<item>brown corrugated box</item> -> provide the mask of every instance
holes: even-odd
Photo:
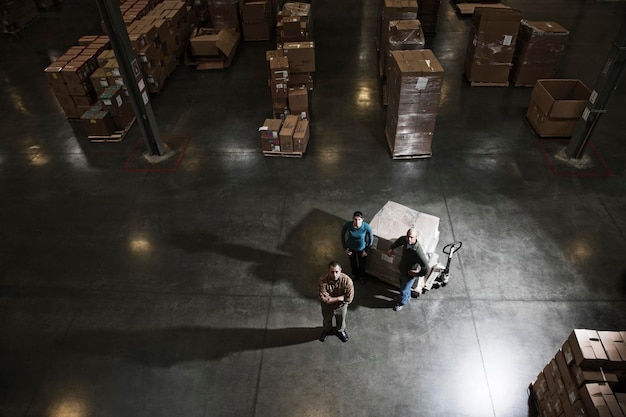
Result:
[[[293,135],[295,131],[297,123],[298,123],[299,117],[294,115],[287,115],[284,120],[283,125],[279,133],[280,144],[281,152],[293,152]]]

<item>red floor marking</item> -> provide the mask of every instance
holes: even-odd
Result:
[[[594,166],[589,168],[581,168],[571,167],[572,171],[560,171],[553,162],[553,157],[549,154],[545,148],[544,143],[557,142],[567,145],[570,139],[536,139],[536,142],[543,154],[550,169],[554,175],[563,176],[612,176],[614,175],[599,152],[593,144],[588,144],[593,154],[603,169],[603,171],[597,171],[598,167]]]

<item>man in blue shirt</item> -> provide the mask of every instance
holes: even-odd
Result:
[[[342,245],[346,253],[349,257],[353,280],[359,279],[362,285],[365,283],[365,279],[366,261],[370,248],[373,243],[373,235],[371,227],[367,223],[363,221],[363,213],[355,210],[352,221],[345,222],[341,232],[341,237]]]

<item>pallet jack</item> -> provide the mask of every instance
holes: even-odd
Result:
[[[439,263],[435,264],[432,268],[424,284],[419,292],[417,292],[417,295],[425,293],[433,288],[437,289],[446,286],[449,280],[450,265],[453,255],[461,249],[462,245],[461,240],[445,245],[442,252],[448,256],[445,266]],[[419,289],[417,287],[413,290]]]

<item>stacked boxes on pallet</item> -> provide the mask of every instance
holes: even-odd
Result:
[[[379,74],[381,78],[385,78],[385,63],[387,59],[388,52],[390,25],[390,21],[405,20],[417,20],[418,5],[416,0],[384,0],[382,11],[381,27],[379,39],[380,43],[379,66]]]
[[[511,79],[515,86],[533,86],[538,79],[553,78],[556,74],[561,57],[565,49],[566,43],[570,32],[557,23],[549,21],[533,21],[521,20],[513,61],[513,68],[511,72]]]
[[[443,68],[430,49],[419,50],[391,51],[392,65],[388,77],[389,101],[385,133],[392,157],[397,158],[403,158],[428,157],[432,156],[432,143],[443,77]]]
[[[37,6],[35,2],[31,0],[0,0],[0,33],[15,33],[20,31],[27,24],[38,16]]]
[[[587,86],[578,79],[543,79],[537,81],[531,93],[531,100],[526,113],[526,117],[537,134],[542,137],[571,137],[579,120],[585,109],[586,103],[592,93]]]
[[[212,25],[214,29],[233,28],[237,33],[241,33],[240,25],[239,4],[239,0],[208,0],[209,13]]]
[[[412,18],[407,20],[392,20],[388,22],[387,41],[383,44],[381,44],[380,59],[383,70],[382,71],[383,77],[390,71],[390,53],[394,50],[407,50],[424,49],[425,45],[425,40],[420,21]]]
[[[409,228],[419,229],[418,240],[429,261],[429,266],[432,267],[437,263],[438,257],[435,252],[440,236],[439,226],[441,218],[420,212],[393,201],[387,201],[383,207],[375,214],[370,222],[374,236],[374,241],[368,255],[367,268],[367,273],[385,282],[398,287],[399,283],[398,275],[400,259],[400,248],[395,249],[395,256],[387,256],[387,251],[397,238],[406,234]],[[420,277],[415,283],[413,288],[423,288],[425,277]]]
[[[243,35],[244,41],[267,41],[271,39],[274,23],[274,18],[275,14],[273,11],[271,2],[268,0],[258,1],[243,0],[240,4],[240,10],[242,21]]]
[[[269,73],[269,82],[273,105],[273,119],[267,119],[261,129],[262,150],[267,153],[296,154],[300,155],[305,152],[310,137],[309,120],[309,92],[313,90],[313,74],[315,70],[315,47],[310,30],[311,16],[311,5],[307,3],[289,2],[284,4],[282,9],[277,14],[276,32],[277,36],[277,50],[266,51],[266,59]]]
[[[477,7],[474,12],[466,54],[465,65],[465,74],[468,80],[474,83],[496,84],[507,86],[521,18],[521,14],[518,10],[498,8]]]
[[[67,118],[78,119],[97,99],[97,95],[90,78],[98,66],[97,58],[103,50],[109,47],[108,37],[104,36],[100,37],[96,36],[88,45],[78,45],[70,48],[52,64],[47,67],[44,71],[50,86]]]
[[[626,395],[623,391],[626,380],[626,331],[600,331],[584,329],[575,329],[556,354],[538,375],[535,381],[530,385],[531,393],[540,416],[553,417],[624,417],[626,413]]]

